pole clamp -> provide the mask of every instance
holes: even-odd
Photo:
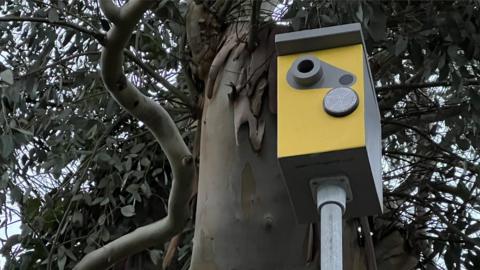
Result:
[[[310,185],[312,193],[317,203],[317,208],[319,212],[323,205],[332,203],[338,205],[342,208],[342,212],[345,213],[346,206],[346,202],[351,201],[352,199],[352,194],[348,179],[346,176],[340,175],[339,176],[325,177],[315,178],[310,181]]]

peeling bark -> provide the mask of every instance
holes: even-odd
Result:
[[[398,231],[394,231],[394,232],[388,235],[379,242],[376,247],[376,256],[378,268],[380,270],[387,270],[391,269],[398,270],[413,270],[419,261],[413,256],[408,254],[404,249],[405,243],[404,239]]]
[[[223,72],[221,77],[216,78],[221,82],[214,99],[206,99],[204,108],[200,157],[200,181],[198,197],[194,245],[191,270],[256,269],[315,269],[315,266],[306,267],[305,240],[309,225],[297,225],[285,188],[282,181],[275,154],[275,117],[271,114],[262,114],[260,119],[266,122],[265,135],[266,139],[259,154],[250,149],[247,129],[240,129],[238,136],[238,147],[235,139],[234,110],[228,96],[230,92],[229,82],[236,81],[238,72]],[[225,70],[240,71],[242,65],[237,61],[233,61],[233,54],[226,62]]]
[[[210,65],[216,55],[219,43],[220,33],[220,26],[214,14],[211,14],[203,4],[198,4],[191,0],[189,2],[186,20],[186,30],[187,40],[191,51],[192,57],[191,66],[192,72],[198,76],[198,78],[205,82],[207,78],[210,69]]]

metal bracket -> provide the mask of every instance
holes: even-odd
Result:
[[[310,187],[314,200],[317,204],[317,209],[318,209],[325,204],[330,203],[335,203],[339,205],[345,212],[347,202],[351,201],[353,197],[351,189],[348,178],[343,175],[338,175],[336,176],[315,178],[310,181]],[[346,194],[346,202],[343,203],[337,201],[334,193],[324,188],[324,187],[333,186],[341,186]],[[321,193],[318,191],[322,191]]]

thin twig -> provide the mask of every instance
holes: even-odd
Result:
[[[98,40],[100,44],[104,44],[105,40],[105,35],[102,33],[84,28],[76,24],[64,21],[52,21],[45,18],[33,17],[8,16],[0,17],[0,22],[32,22],[49,24],[57,26],[61,26],[67,28],[73,29],[91,36]]]
[[[131,60],[135,63],[151,76],[161,84],[169,91],[179,98],[186,104],[190,106],[193,106],[191,101],[183,92],[173,85],[167,80],[161,76],[149,65],[143,62],[130,51],[126,49],[125,48],[124,53],[130,60]]]
[[[248,40],[247,45],[248,50],[252,53],[256,46],[256,41],[258,29],[259,14],[261,5],[261,1],[259,0],[253,0],[251,13],[250,22],[250,28]]]
[[[52,63],[40,68],[35,69],[26,73],[26,74],[19,76],[18,79],[21,79],[36,73],[42,71],[60,64],[68,61],[75,58],[83,56],[90,55],[100,54],[100,51],[89,51],[85,52],[76,54],[57,60]]]
[[[449,87],[453,85],[454,84],[450,81],[440,81],[436,82],[417,83],[413,84],[397,84],[377,87],[375,88],[377,92],[396,90],[402,90],[409,91],[417,89],[425,88],[442,87]],[[475,86],[480,85],[480,80],[465,80],[463,83],[464,86]]]
[[[366,253],[368,268],[370,270],[377,270],[375,251],[373,242],[371,232],[370,226],[368,221],[368,217],[361,217],[360,220],[363,233],[365,240],[366,246]]]

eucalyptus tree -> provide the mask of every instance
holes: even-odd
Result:
[[[276,160],[276,60],[273,40],[277,33],[359,22],[363,28],[382,116],[384,160],[384,215],[344,221],[345,269],[478,269],[480,265],[478,162],[480,97],[479,88],[480,17],[478,3],[474,1],[289,1],[285,3],[258,0],[126,1],[78,1],[2,0],[0,4],[0,79],[1,83],[0,194],[3,227],[21,226],[21,232],[1,240],[7,269],[145,269],[318,269],[317,224],[301,225],[296,223]]]

